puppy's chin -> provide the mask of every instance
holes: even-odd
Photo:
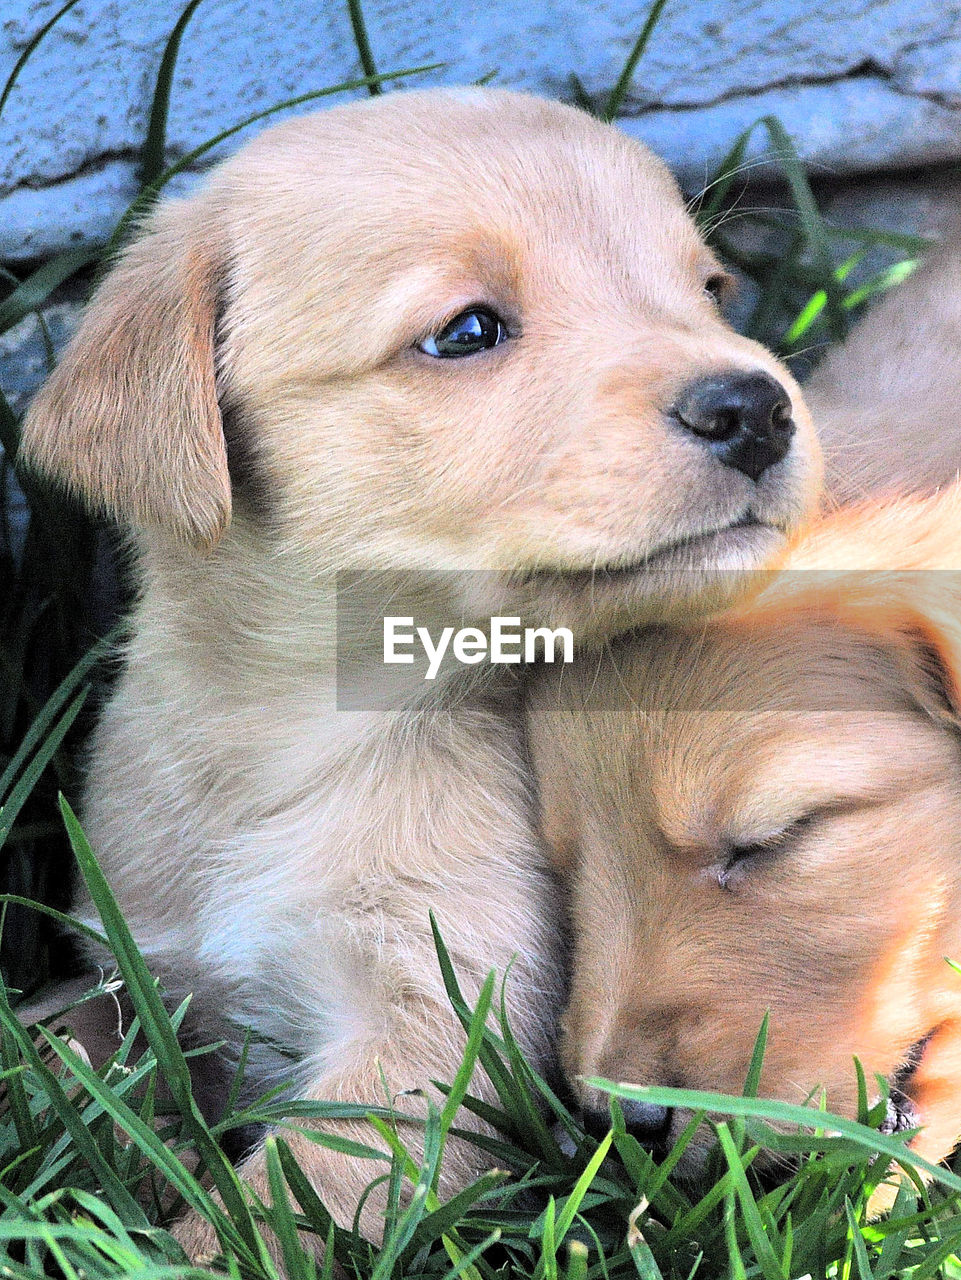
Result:
[[[512,583],[504,594],[517,596],[511,605],[534,621],[534,625],[571,628],[579,645],[592,645],[637,626],[680,622],[727,608],[752,588],[753,570],[762,570],[786,544],[786,534],[770,525],[752,523],[731,526],[716,532],[692,537],[661,548],[634,562],[590,570],[540,570]]]

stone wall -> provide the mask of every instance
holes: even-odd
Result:
[[[961,160],[961,0],[837,0],[814,6],[791,0],[669,0],[638,70],[621,124],[663,154],[692,192],[700,186],[739,131],[769,112],[779,116],[814,173],[840,176]],[[103,237],[134,193],[134,169],[161,51],[181,5],[164,0],[83,0],[55,27],[28,63],[0,118],[0,258],[42,257],[64,246]],[[489,0],[486,5],[445,0],[366,0],[365,13],[379,68],[385,72],[437,61],[445,64],[416,83],[464,83],[492,74],[497,83],[569,98],[572,72],[590,93],[604,93],[614,83],[646,15],[647,5],[628,0]],[[280,99],[335,84],[360,73],[344,0],[204,0],[186,29],[175,82],[169,132],[172,154],[182,154],[212,134]],[[5,0],[0,19],[0,85],[30,38],[56,10],[61,0]],[[756,153],[766,144],[757,130]]]

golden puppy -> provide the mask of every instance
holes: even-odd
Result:
[[[871,1086],[878,1074],[891,1084],[888,1128],[923,1127],[911,1145],[932,1161],[947,1156],[961,1135],[961,977],[944,962],[961,954],[961,491],[957,486],[939,495],[837,514],[800,541],[754,601],[711,623],[646,631],[535,682],[530,703],[531,738],[546,836],[555,865],[569,884],[574,937],[572,989],[562,1028],[562,1061],[586,1108],[606,1108],[606,1100],[578,1082],[586,1076],[740,1093],[764,1013],[770,1011],[770,1032],[760,1085],[762,1094],[798,1104],[823,1089],[830,1110],[851,1116],[857,1112],[856,1055]],[[648,1103],[625,1104],[636,1131],[656,1143],[674,1140],[688,1117]],[[696,1171],[711,1140],[705,1126],[684,1159]]]
[[[713,298],[723,279],[664,167],[642,147],[571,108],[501,91],[472,89],[388,95],[277,126],[224,165],[195,197],[160,207],[104,284],[24,426],[24,457],[133,529],[142,583],[124,670],[93,741],[84,823],[135,935],[175,998],[189,990],[197,1034],[236,1043],[246,1023],[260,1034],[253,1085],[290,1077],[301,1097],[373,1101],[453,1076],[464,1042],[441,985],[427,915],[432,908],[468,990],[516,955],[510,992],[514,1030],[538,1063],[548,1054],[560,980],[554,893],[533,825],[511,668],[464,666],[418,688],[388,712],[364,709],[364,691],[383,677],[383,652],[370,621],[391,609],[379,571],[410,579],[429,620],[477,622],[496,609],[598,638],[686,599],[685,612],[723,588],[726,571],[762,564],[807,511],[817,487],[817,451],[796,385],[772,355],[728,329]],[[288,1139],[337,1219],[347,1223],[376,1169],[292,1134]],[[448,1187],[473,1174],[482,1157],[464,1146],[446,1161]],[[195,1254],[214,1247],[206,1229],[194,1223],[183,1234]],[[263,1154],[253,1153],[244,1175],[266,1195]],[[337,617],[336,573],[359,569]],[[355,709],[338,712],[338,659]],[[375,1200],[367,1201],[365,1229],[377,1232]]]

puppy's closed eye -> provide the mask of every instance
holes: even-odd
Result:
[[[717,883],[723,889],[733,893],[744,876],[750,863],[758,859],[769,858],[790,848],[816,821],[818,814],[808,813],[789,823],[780,829],[753,841],[731,845],[728,850],[727,859],[717,872]]]

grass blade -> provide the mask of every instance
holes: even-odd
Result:
[[[365,78],[369,81],[367,90],[372,97],[383,92],[369,40],[361,4],[361,0],[348,0],[348,8],[350,20],[358,55]]]
[[[934,1280],[935,1276],[943,1275],[954,1280],[958,1273],[957,1265],[949,1271],[942,1272],[942,1268],[946,1262],[961,1251],[961,1230],[956,1230],[951,1233],[925,1258],[924,1262],[911,1272],[911,1280]]]
[[[698,225],[710,241],[714,221],[725,203],[735,179],[742,172],[747,145],[756,126],[756,122],[739,134],[711,178],[705,185],[695,203],[694,216]]]
[[[743,1091],[745,1097],[757,1097],[768,1035],[769,1023],[769,1010],[764,1015],[754,1046]]]
[[[268,1136],[264,1148],[271,1199],[271,1205],[267,1211],[266,1218],[270,1228],[280,1243],[284,1264],[284,1273],[288,1280],[314,1280],[316,1273],[314,1266],[306,1255],[298,1235],[298,1226],[291,1208],[275,1139]]]
[[[572,1224],[586,1193],[592,1184],[610,1148],[614,1135],[610,1131],[601,1142],[574,1186],[557,1220],[556,1231],[558,1244],[562,1244]]]
[[[429,1103],[428,1115],[424,1130],[423,1158],[407,1207],[388,1235],[371,1276],[371,1280],[389,1280],[395,1273],[395,1268],[430,1206],[436,1202],[433,1190],[437,1180],[442,1137],[440,1115],[436,1107]],[[392,1148],[396,1150],[405,1164],[412,1159],[400,1144],[399,1138],[393,1135]],[[382,1121],[377,1126],[386,1136],[390,1132]]]
[[[159,180],[165,168],[167,124],[174,72],[184,31],[202,0],[190,0],[179,17],[166,43],[157,76],[148,121],[147,130],[140,154],[139,178],[142,188],[149,188]]]
[[[242,1251],[244,1245],[230,1217],[222,1211],[202,1185],[158,1136],[152,1127],[146,1124],[64,1041],[41,1028],[42,1033],[55,1051],[90,1094],[151,1160],[188,1204],[214,1224],[221,1239]],[[143,1229],[148,1225],[142,1210],[122,1186],[121,1191],[133,1206],[133,1218],[129,1225]],[[112,1169],[107,1167],[108,1185],[117,1179]]]
[[[646,48],[655,27],[666,4],[666,0],[655,0],[649,11],[643,27],[626,61],[618,80],[608,96],[601,117],[606,122],[612,122],[620,111],[634,76],[636,68]]]
[[[47,735],[42,745],[25,769],[0,810],[0,848],[4,844],[19,813],[37,782],[58,749],[81,709],[89,692],[89,686],[85,686],[77,694]]]
[[[827,305],[828,295],[824,289],[818,289],[810,299],[785,334],[783,341],[788,345],[795,345],[808,330]],[[866,250],[859,250],[838,267],[833,273],[835,281],[842,282],[854,267],[863,260]],[[857,304],[851,302],[851,295],[841,298],[841,304],[847,311]],[[856,291],[863,297],[869,296],[871,289]]]
[[[872,277],[846,296],[843,302],[845,309],[851,310],[865,301],[898,285],[908,278],[920,264],[920,259],[910,258],[892,264]]]
[[[848,1227],[849,1237],[853,1250],[853,1257],[855,1264],[855,1272],[860,1280],[874,1280],[861,1228],[849,1199],[845,1197],[844,1206]]]
[[[589,114],[597,115],[596,107],[581,78],[572,72],[568,78],[568,83],[572,101],[578,108],[585,111]]]
[[[574,1240],[568,1244],[568,1263],[564,1280],[587,1280],[588,1270],[588,1260],[589,1252],[587,1246],[580,1241]],[[660,1273],[658,1272],[657,1280],[660,1280]]]
[[[98,1179],[98,1183],[110,1198],[114,1208],[123,1213],[128,1224],[145,1228],[148,1224],[142,1210],[121,1182],[113,1168],[106,1161],[80,1117],[79,1111],[69,1098],[60,1082],[43,1060],[31,1036],[22,1026],[11,1009],[3,984],[0,982],[0,1018],[4,1031],[18,1047],[20,1054],[41,1083],[50,1103],[64,1127]],[[63,1059],[65,1054],[79,1063],[79,1059],[64,1042],[40,1029],[56,1053]]]
[[[47,21],[27,44],[14,66],[6,81],[3,89],[0,93],[0,115],[23,68],[35,50],[47,34],[59,21],[63,16],[77,4],[80,0],[68,0],[65,4]]]
[[[500,1230],[496,1229],[471,1249],[444,1274],[441,1280],[457,1280],[461,1276],[472,1272],[477,1275],[476,1270],[473,1265],[489,1248],[500,1240],[502,1235]]]
[[[727,1160],[735,1193],[740,1203],[745,1227],[758,1264],[766,1280],[791,1280],[784,1273],[766,1231],[755,1199],[748,1182],[741,1154],[736,1148],[727,1125],[722,1122],[717,1128],[719,1142]]]
[[[541,1255],[534,1273],[534,1280],[557,1280],[558,1274],[555,1227],[556,1219],[556,1207],[554,1197],[550,1196],[543,1220],[543,1227],[541,1243]]]
[[[32,899],[17,894],[0,894],[0,904],[4,905],[8,903],[26,907],[47,916],[63,926],[70,932],[79,932],[102,946],[107,946],[108,942],[106,936],[72,916]]]
[[[442,1133],[446,1134],[468,1090],[483,1039],[492,1002],[495,978],[495,974],[492,970],[485,980],[469,1025],[467,1043],[459,1069],[449,1090],[440,1114]]]
[[[278,1160],[288,1186],[306,1218],[322,1233],[326,1233],[327,1245],[327,1257],[336,1258],[337,1262],[346,1267],[352,1261],[349,1246],[349,1234],[337,1228],[329,1212],[295,1158],[287,1143],[278,1136],[275,1140]]]
[[[961,1192],[961,1177],[944,1167],[935,1165],[906,1146],[903,1140],[868,1128],[855,1121],[821,1110],[777,1101],[658,1086],[645,1087],[613,1082],[599,1077],[589,1077],[584,1083],[621,1097],[732,1116],[796,1125],[802,1129],[829,1130],[872,1153],[884,1153],[906,1168],[922,1169],[932,1180],[956,1192]]]
[[[493,1170],[484,1174],[445,1204],[427,1214],[419,1225],[412,1239],[412,1245],[421,1247],[431,1243],[451,1231],[464,1217],[468,1210],[503,1184],[509,1175],[503,1170]]]
[[[2,1085],[21,1149],[21,1158],[29,1160],[31,1174],[35,1166],[34,1156],[41,1150],[36,1123],[31,1112],[22,1076],[26,1068],[22,1061],[22,1054],[18,1052],[18,1040],[4,1027],[0,1036],[0,1060],[3,1064]],[[3,1000],[8,1001],[8,997],[4,994]]]
[[[486,1028],[478,1056],[502,1103],[513,1115],[522,1109],[520,1090],[511,1077],[502,1057],[506,1052],[503,1042],[491,1032]],[[441,936],[435,917],[431,911],[430,920],[435,948],[446,992],[451,1005],[465,1029],[469,1032],[472,1014],[463,996],[448,952]]]
[[[564,1162],[559,1146],[543,1116],[536,1097],[530,1087],[530,1080],[534,1073],[511,1031],[506,1011],[506,991],[507,973],[501,988],[500,1013],[501,1030],[511,1077],[516,1084],[516,1089],[522,1109],[513,1113],[514,1122],[535,1146],[555,1164]]]
[[[60,806],[72,848],[91,896],[99,912],[119,969],[149,1045],[160,1063],[175,1103],[223,1201],[226,1209],[248,1245],[255,1247],[259,1239],[248,1207],[241,1193],[232,1167],[211,1135],[193,1097],[189,1068],[153,979],[132,937],[80,825],[65,798],[61,796]]]
[[[36,746],[43,738],[61,708],[92,667],[105,656],[122,633],[122,625],[114,628],[86,652],[48,698],[39,714],[33,720],[17,751],[0,777],[0,802],[11,784]]]
[[[99,257],[100,248],[79,248],[65,251],[45,262],[14,288],[0,303],[0,334],[4,333],[42,305],[54,290],[78,271]]]
[[[813,257],[826,294],[826,317],[832,338],[838,342],[846,335],[847,327],[842,305],[842,294],[835,278],[827,232],[807,177],[791,138],[777,117],[768,115],[761,118],[788,184],[804,235]]]
[[[662,1273],[644,1236],[636,1223],[646,1205],[643,1200],[630,1215],[628,1222],[627,1244],[638,1275],[643,1280],[663,1280]]]

